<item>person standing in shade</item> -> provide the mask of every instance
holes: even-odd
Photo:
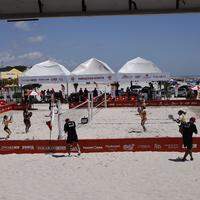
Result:
[[[71,120],[67,118],[65,121],[64,130],[65,133],[67,133],[67,148],[69,156],[71,155],[71,150],[74,144],[76,146],[78,154],[79,155],[81,154],[80,147],[78,143],[78,138],[76,130],[76,125],[74,121],[69,121]]]
[[[182,130],[183,142],[183,143],[186,148],[186,149],[183,159],[182,157],[182,161],[186,161],[187,156],[190,155],[190,160],[193,160],[192,152],[193,140],[193,133],[197,134],[198,132],[195,124],[194,124],[196,120],[194,117],[191,117],[188,123],[185,124]]]

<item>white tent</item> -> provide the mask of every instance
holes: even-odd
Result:
[[[41,83],[66,83],[68,80],[69,75],[70,77],[70,72],[62,65],[53,61],[47,60],[47,61],[34,65],[32,68],[24,72],[20,78],[19,82],[23,85],[28,84]]]
[[[118,72],[118,80],[123,82],[128,81],[136,81],[134,82],[143,81],[152,81],[167,80],[169,79],[169,75],[170,74],[164,73],[152,62],[139,57],[136,58],[127,62]]]
[[[106,83],[113,82],[115,79],[115,72],[105,63],[95,58],[92,58],[77,66],[71,73],[72,74],[71,78],[71,82],[79,82],[88,83],[86,82],[95,83],[93,82],[100,83]]]

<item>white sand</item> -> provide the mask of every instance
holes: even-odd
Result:
[[[187,112],[187,116],[188,120],[192,115],[197,118],[196,126],[200,130],[199,107],[147,107],[148,120],[146,126],[148,131],[144,133],[140,124],[140,118],[137,114],[137,108],[106,108],[100,110],[94,117],[93,121],[89,124],[80,126],[77,130],[80,139],[95,138],[120,138],[143,137],[149,137],[176,136],[180,136],[178,129],[178,124],[168,119],[168,114],[172,114],[177,118],[177,112],[181,109]],[[49,120],[49,118],[44,116],[49,114],[48,105],[46,104],[34,105],[40,110],[32,111],[33,115],[31,119],[32,123],[32,126],[29,133],[25,135],[24,131],[23,116],[22,111],[13,111],[6,114],[13,115],[14,122],[10,125],[10,128],[13,132],[10,139],[49,139],[49,130],[45,122]],[[58,134],[57,123],[57,114],[54,121],[54,128],[52,134],[53,138],[56,139]],[[5,137],[5,134],[3,130],[3,124],[0,127],[0,138]],[[62,117],[64,124],[64,119],[70,115],[64,114]],[[67,111],[67,105],[63,105],[63,110]],[[138,133],[128,133],[133,130],[140,132]],[[4,114],[1,114],[0,117],[2,118]]]
[[[169,161],[182,154],[178,153],[156,153],[146,152],[144,153],[113,153],[83,154],[80,158],[72,157],[53,157],[50,155],[8,155],[0,156],[0,168],[1,172],[0,195],[0,200],[55,200],[59,199],[82,200],[129,200],[133,199],[142,200],[146,199],[151,200],[195,200],[199,199],[200,193],[199,187],[200,183],[199,169],[200,159],[198,155],[194,154],[194,161],[180,162]]]

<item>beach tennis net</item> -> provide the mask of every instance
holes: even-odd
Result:
[[[77,125],[82,123],[82,118],[87,118],[89,117],[88,100],[84,101],[86,102],[81,103],[75,107],[70,109],[68,109],[61,113],[60,117],[61,125],[63,128],[65,121],[66,118],[70,119],[70,120],[75,122],[76,124]]]
[[[106,95],[107,94],[103,93],[98,96],[91,99],[91,118],[96,117],[94,116],[104,108],[107,107]]]

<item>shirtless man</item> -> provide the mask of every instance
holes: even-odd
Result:
[[[144,133],[146,131],[145,122],[147,121],[147,117],[146,108],[147,107],[143,106],[141,108],[140,114],[139,112],[141,119],[141,126],[143,127]]]

